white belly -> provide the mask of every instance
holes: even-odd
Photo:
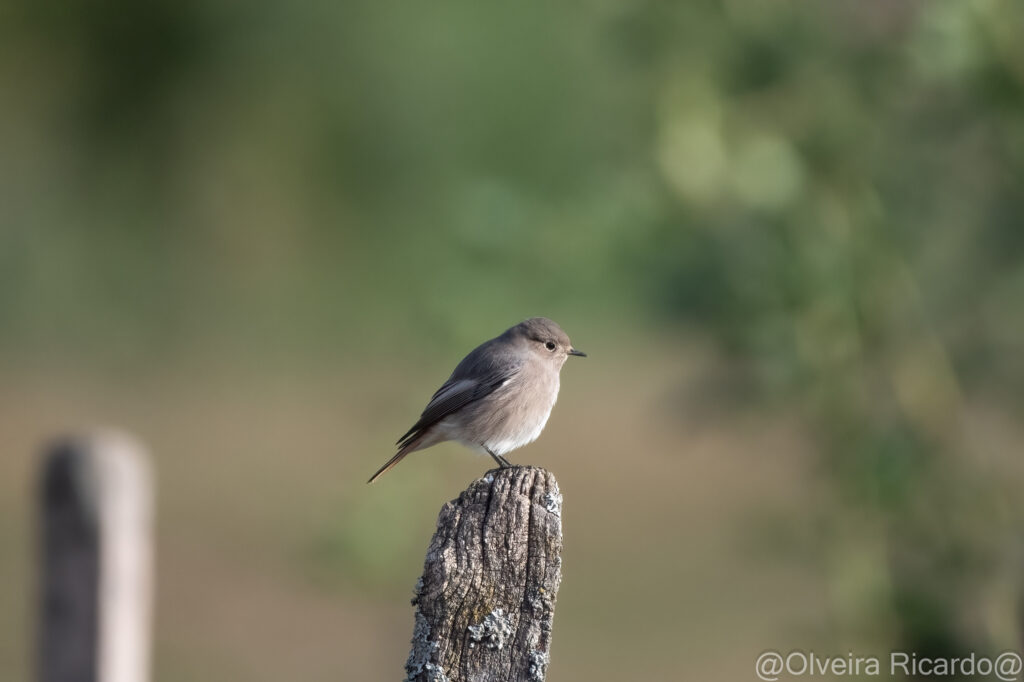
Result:
[[[491,441],[484,444],[497,455],[502,455],[532,442],[538,438],[543,430],[550,415],[551,409],[549,408],[541,417],[517,433],[510,434],[500,439]]]

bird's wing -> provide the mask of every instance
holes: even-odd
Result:
[[[467,378],[464,372],[460,372],[462,365],[455,372],[435,393],[414,426],[396,442],[401,446],[429,427],[468,404],[485,397],[512,378],[518,371],[518,366],[495,363],[491,367],[478,369],[485,369],[483,373],[474,372],[475,378]]]

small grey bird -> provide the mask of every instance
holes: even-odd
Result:
[[[536,439],[545,426],[558,395],[560,370],[570,355],[585,357],[584,353],[572,347],[569,337],[554,321],[540,316],[523,321],[474,349],[457,366],[449,378],[432,397],[419,419],[397,443],[398,452],[369,479],[370,484],[401,461],[409,453],[446,441],[456,441],[468,447],[488,454],[503,468],[510,465],[503,455]]]

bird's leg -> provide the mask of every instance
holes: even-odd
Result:
[[[499,455],[494,452],[489,448],[485,447],[486,452],[493,458],[500,468],[508,468],[512,466],[503,456]]]

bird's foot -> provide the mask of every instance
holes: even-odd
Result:
[[[484,448],[487,452],[494,460],[498,464],[500,469],[509,468],[512,466],[503,456],[497,454],[488,448]]]

